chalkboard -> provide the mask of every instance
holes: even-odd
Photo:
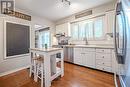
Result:
[[[30,43],[30,27],[25,25],[18,24],[7,22],[6,23],[6,55],[7,57],[12,56],[20,55],[29,53]]]

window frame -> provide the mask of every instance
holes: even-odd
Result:
[[[48,47],[52,46],[51,45],[51,35],[50,30],[42,30],[44,31],[40,31],[38,37],[38,48],[43,48],[43,46],[41,46],[40,41],[40,36],[43,32],[43,34],[47,32],[49,33],[49,46]]]
[[[79,32],[79,26],[78,22],[76,23],[71,23],[71,30],[70,28],[71,33],[70,34],[72,35],[69,35],[73,37],[72,34],[73,30],[72,26],[73,27],[72,25],[74,25],[78,26],[78,32]],[[74,41],[78,41],[79,39],[79,34],[77,36],[77,38],[70,38]]]
[[[96,38],[95,35],[93,41],[94,39],[95,41],[99,40],[97,41],[101,40],[99,41],[105,40],[105,33],[106,35],[105,26],[105,16],[101,16],[101,17],[94,18],[93,21],[93,29],[94,33],[93,31],[94,35],[96,34],[95,33],[94,22],[97,20],[102,19],[102,37],[98,38]]]
[[[97,41],[101,40],[99,41],[105,40],[105,36],[106,32],[105,27],[105,16],[101,16],[99,17],[98,17],[86,20],[78,22],[72,23],[71,24],[71,31],[70,29],[71,33],[71,37],[72,35],[72,28],[73,24],[79,25],[78,26],[78,38],[77,39],[71,38],[73,41],[83,41],[83,38],[79,38],[79,30],[80,32],[79,28],[80,30],[79,26],[80,28],[79,24],[85,22],[86,22],[87,25],[87,23],[92,22],[92,26],[93,36],[92,38],[88,38],[86,32],[86,28],[85,29],[85,39],[87,36],[88,41],[95,41],[99,40]],[[95,37],[95,31],[94,24],[96,20],[100,20],[98,19],[102,19],[102,37],[98,38]],[[85,24],[85,28],[86,26]]]

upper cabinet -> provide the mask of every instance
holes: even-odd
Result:
[[[114,25],[115,13],[114,11],[110,11],[106,12],[106,23],[107,33],[113,33]]]
[[[56,25],[56,34],[62,34],[60,33],[65,34],[65,36],[70,36],[70,23],[62,23],[64,24]]]

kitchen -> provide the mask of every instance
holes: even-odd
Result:
[[[3,14],[0,15],[1,19],[0,18],[1,32],[1,36],[0,40],[3,41],[0,46],[1,50],[0,74],[0,86],[3,87],[39,87],[101,87],[130,87],[129,80],[130,82],[129,71],[129,52],[129,43],[130,45],[129,36],[129,14],[130,10],[129,9],[130,5],[128,0],[105,0],[107,1],[99,0],[92,1],[66,0],[57,0],[41,1],[42,3],[35,1],[19,1],[15,0],[16,10],[31,15],[31,19],[26,20],[8,16],[3,16]],[[15,39],[16,36],[9,40],[12,36],[12,32],[19,32],[15,30],[10,31],[12,28],[14,26],[13,28],[22,29],[24,27],[23,31],[19,31],[27,33],[19,33],[19,36],[23,34],[22,38],[18,38],[21,42]],[[11,49],[13,45],[9,43],[15,43],[15,49]],[[16,50],[16,46],[20,49],[23,48],[23,50]],[[45,11],[37,10],[42,7],[44,10]],[[31,7],[37,3],[37,7]],[[41,6],[44,2],[44,7]],[[13,79],[11,83],[11,78]],[[32,5],[27,4],[31,3]],[[20,54],[20,52],[24,52]]]

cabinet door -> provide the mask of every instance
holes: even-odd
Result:
[[[69,36],[70,34],[70,24],[69,23],[66,23],[58,25],[56,27],[56,34],[62,33],[63,35],[65,33],[66,36]]]
[[[119,74],[119,73],[118,69],[119,71],[118,67],[119,69],[118,65],[115,54],[114,50],[112,50],[112,72]]]
[[[74,48],[74,63],[80,65],[82,65],[82,48]]]
[[[83,65],[82,62],[82,55],[80,54],[79,53],[77,57],[74,57],[74,63],[79,65]]]
[[[95,53],[93,52],[87,52],[89,53],[85,53],[83,57],[83,62],[85,63],[82,63],[86,65],[85,66],[93,68],[95,68]]]

